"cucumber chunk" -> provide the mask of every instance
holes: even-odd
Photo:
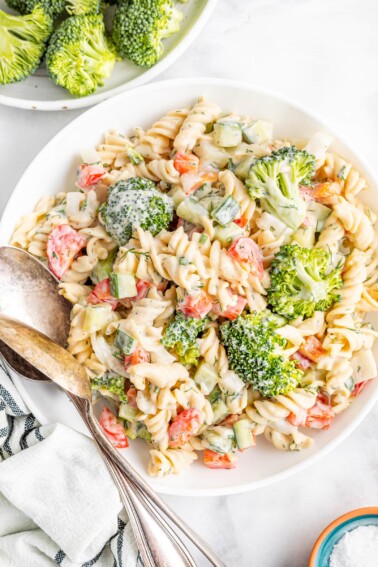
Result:
[[[126,403],[122,403],[120,406],[119,410],[119,414],[118,414],[120,418],[129,421],[135,421],[135,419],[139,411],[135,408]]]
[[[315,228],[311,226],[306,227],[299,227],[293,234],[292,238],[292,242],[294,242],[305,248],[313,249],[315,242]]]
[[[174,206],[174,208],[177,208],[180,204],[183,201],[188,197],[180,186],[174,186],[167,194],[172,199]]]
[[[100,330],[109,323],[111,318],[112,312],[111,306],[107,304],[101,305],[90,305],[85,308],[85,316],[83,324],[83,329],[85,332],[92,333]]]
[[[176,212],[178,216],[194,224],[202,225],[202,217],[208,218],[209,214],[207,210],[195,199],[191,197],[187,197],[186,199],[182,201],[178,207]]]
[[[134,440],[137,438],[143,439],[150,443],[151,441],[151,435],[148,431],[145,425],[139,422],[133,421],[127,421],[127,427],[124,431],[129,439]]]
[[[205,442],[205,445],[210,449],[221,454],[227,453],[231,451],[235,448],[235,436],[233,430],[227,427],[218,426],[216,427],[210,427],[202,433],[202,438]]]
[[[256,159],[257,158],[251,156],[244,159],[238,164],[234,170],[235,175],[242,180],[244,180],[248,177],[249,171],[250,168],[252,164]]]
[[[194,376],[194,380],[199,387],[201,391],[204,395],[209,395],[217,384],[219,377],[214,367],[207,363],[203,361],[198,367]]]
[[[216,169],[223,169],[227,164],[229,159],[229,155],[226,151],[215,145],[215,144],[204,139],[204,140],[200,142],[198,151],[197,153],[200,158],[200,162],[203,168],[206,168],[207,165]],[[196,149],[194,149],[194,153],[196,153]]]
[[[216,401],[212,403],[212,407],[214,416],[213,424],[217,424],[224,420],[230,413],[230,412],[227,406],[223,400],[219,397]]]
[[[321,232],[324,228],[325,222],[331,213],[331,209],[324,205],[315,201],[310,201],[308,211],[314,214],[316,218],[316,232]]]
[[[241,419],[233,425],[233,429],[235,434],[236,442],[239,449],[246,449],[255,445],[255,441],[252,434],[250,427],[250,422],[246,419]]]
[[[214,232],[214,238],[219,241],[222,247],[227,247],[235,240],[240,237],[244,235],[244,229],[238,225],[231,221],[227,226],[223,226],[219,225],[215,227]]]
[[[245,142],[252,144],[262,144],[272,140],[273,136],[273,125],[270,121],[258,120],[247,125],[242,128],[242,135]]]
[[[94,267],[90,276],[91,279],[94,284],[97,284],[105,279],[109,278],[110,274],[112,271],[113,265],[116,258],[118,251],[118,247],[110,251],[107,258],[103,260],[98,260],[96,266]]]
[[[212,212],[211,215],[220,225],[226,225],[229,223],[240,214],[240,206],[238,202],[230,195],[225,198],[222,201]]]
[[[116,332],[115,342],[115,346],[125,355],[130,355],[134,351],[136,344],[136,340],[125,332],[118,328]]]
[[[217,122],[214,126],[214,139],[216,144],[221,147],[234,147],[239,145],[242,141],[242,134],[241,125],[236,122],[228,122]]]
[[[114,272],[110,272],[110,291],[112,296],[118,299],[133,297],[137,295],[136,281],[135,277],[131,274],[118,274]]]

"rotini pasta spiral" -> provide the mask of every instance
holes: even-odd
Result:
[[[177,151],[185,153],[193,149],[198,139],[205,133],[206,125],[214,121],[220,115],[220,108],[215,104],[206,102],[204,98],[200,98],[198,101],[190,111],[183,122],[181,127],[174,140],[174,147]]]
[[[244,410],[252,424],[252,431],[257,435],[263,433],[268,426],[275,430],[275,423],[286,419],[291,412],[295,415],[300,414],[309,409],[315,404],[317,395],[316,390],[301,388],[297,388],[285,395],[280,395],[269,400],[259,399],[256,400]]]
[[[178,449],[167,449],[162,451],[155,449],[150,449],[150,461],[148,467],[148,471],[151,476],[163,477],[167,474],[177,474],[181,473],[183,469],[190,465],[193,461],[197,459],[197,455],[189,443]]]
[[[366,181],[352,165],[339,156],[333,153],[327,153],[325,161],[319,172],[319,178],[323,177],[328,180],[336,182],[340,185],[342,191],[348,201],[353,202],[358,193],[367,188]]]
[[[316,247],[327,249],[330,253],[334,253],[338,252],[341,242],[345,234],[345,230],[343,225],[340,221],[336,214],[333,212],[328,218],[325,223],[324,230],[320,234],[317,242]]]
[[[104,167],[109,168],[119,169],[125,166],[129,161],[127,153],[127,148],[133,148],[133,144],[131,140],[122,134],[115,130],[109,130],[104,137],[104,142],[99,145],[96,149],[100,159]]]
[[[177,139],[177,137],[181,128],[185,122],[189,112],[187,108],[175,110],[170,112],[162,118],[153,124],[151,128],[143,135],[135,149],[139,153],[144,157],[150,159],[159,159],[169,157],[172,147],[172,141]]]
[[[359,249],[363,251],[369,248],[374,239],[374,230],[370,221],[366,214],[355,206],[344,199],[340,198],[338,203],[334,207],[335,214],[339,219],[348,233],[348,236],[355,246]]]
[[[293,426],[290,427],[290,431],[284,433],[276,430],[269,426],[265,429],[264,434],[265,438],[274,445],[274,447],[280,450],[289,451],[296,451],[301,450],[307,448],[311,446],[313,442],[313,439],[299,431],[297,427]],[[285,426],[285,431],[287,428]]]
[[[37,226],[50,210],[51,210],[55,203],[55,197],[51,196],[45,196],[40,199],[35,207],[33,212],[22,216],[16,224],[15,228],[11,237],[10,244],[20,248],[27,249],[30,242],[30,237],[28,236]]]

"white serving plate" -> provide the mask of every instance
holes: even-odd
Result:
[[[25,80],[11,85],[0,86],[0,104],[26,109],[55,111],[82,108],[94,105],[116,94],[141,85],[150,81],[166,70],[172,64],[188,49],[205,26],[217,4],[217,0],[190,0],[185,4],[177,3],[178,9],[183,12],[184,16],[179,33],[163,41],[165,47],[163,56],[158,63],[149,69],[138,67],[132,63],[125,60],[116,63],[111,75],[105,82],[104,86],[100,88],[92,95],[81,98],[74,97],[66,90],[58,86],[48,77],[47,70],[43,66]],[[0,0],[0,8],[7,12],[12,12],[4,0]]]
[[[320,129],[330,133],[335,137],[331,148],[351,161],[366,177],[371,189],[363,198],[372,208],[377,210],[376,195],[377,185],[369,168],[350,146],[345,144],[321,119],[301,106],[279,96],[242,83],[213,79],[186,79],[155,83],[124,93],[91,109],[72,122],[50,141],[33,161],[21,178],[8,203],[0,224],[0,245],[7,244],[17,219],[23,214],[31,210],[40,196],[74,188],[75,169],[80,160],[80,150],[97,144],[106,130],[114,128],[127,132],[137,125],[146,127],[170,109],[192,104],[196,97],[203,95],[220,105],[223,109],[272,120],[275,125],[275,137],[287,137],[296,139],[310,136]],[[283,479],[289,475],[302,470],[320,457],[326,455],[352,432],[373,406],[378,396],[378,380],[372,382],[359,396],[348,410],[338,416],[329,431],[310,431],[316,441],[311,448],[300,452],[287,453],[278,451],[261,436],[258,438],[257,447],[238,455],[237,469],[227,471],[207,469],[201,462],[201,458],[179,476],[173,475],[163,479],[151,479],[146,473],[148,450],[144,442],[131,442],[130,447],[124,451],[126,457],[157,491],[162,493],[192,496],[205,496],[231,494],[255,489]],[[15,376],[16,383],[29,407],[41,422],[58,421],[84,431],[79,419],[66,396],[53,385],[31,383]],[[376,314],[372,319],[378,328],[378,318]]]

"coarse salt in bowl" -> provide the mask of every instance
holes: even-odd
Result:
[[[309,562],[308,567],[346,567],[369,567],[375,563],[369,563],[369,557],[373,554],[371,540],[378,536],[378,507],[367,507],[354,510],[341,516],[331,523],[321,534],[314,545]],[[359,544],[361,548],[360,556],[357,564],[355,561]],[[376,565],[378,555],[376,553],[375,558]],[[367,528],[375,528],[375,530],[367,530]],[[369,546],[363,544],[369,541]],[[357,528],[366,528],[362,531]]]

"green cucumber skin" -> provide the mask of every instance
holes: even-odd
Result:
[[[217,208],[212,212],[212,216],[220,225],[224,226],[230,223],[233,219],[237,217],[240,212],[240,206],[238,202],[231,196],[227,196]]]

